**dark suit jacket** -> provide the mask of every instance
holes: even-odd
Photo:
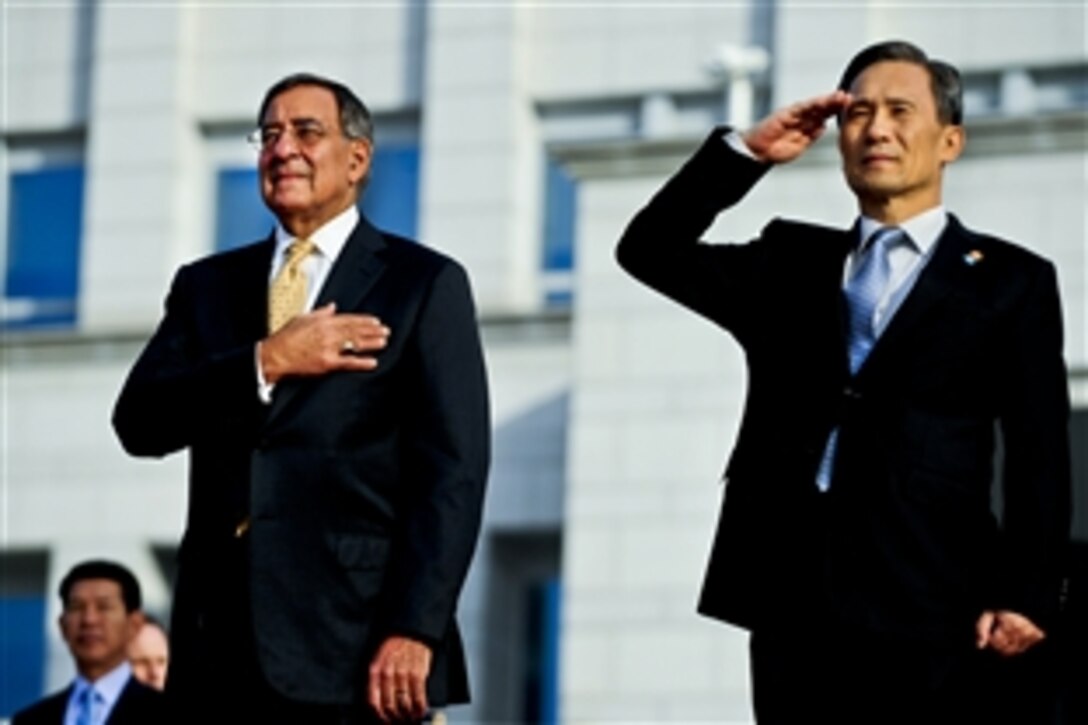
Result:
[[[144,685],[131,676],[106,722],[106,725],[155,725],[166,720],[165,702],[162,693]],[[13,715],[11,725],[63,725],[68,700],[71,695],[72,685],[64,690],[47,697]]]
[[[739,201],[768,168],[728,148],[719,129],[631,222],[618,246],[618,260],[633,276],[727,329],[743,347],[749,370],[749,388],[741,428],[726,470],[727,487],[700,604],[700,612],[745,627],[811,625],[810,611],[828,612],[852,626],[899,635],[970,642],[975,618],[985,608],[1014,609],[1046,627],[1058,603],[1060,559],[1069,532],[1071,491],[1067,430],[1069,406],[1062,347],[1062,326],[1054,266],[1020,247],[968,230],[952,216],[926,267],[855,377],[849,374],[841,274],[857,233],[776,219],[749,245],[711,245],[697,241],[719,212]],[[996,422],[1003,438],[1005,515],[1000,525],[990,510]],[[834,426],[840,426],[837,462],[829,494],[819,494],[814,483],[824,447]]]
[[[376,370],[280,380],[270,406],[258,400],[253,346],[266,334],[266,299],[273,240],[196,261],[178,271],[167,301],[165,317],[130,374],[116,406],[113,423],[126,450],[135,455],[161,456],[186,447],[190,450],[189,515],[180,552],[172,635],[184,647],[200,641],[207,615],[223,605],[224,574],[218,569],[241,517],[251,516],[248,573],[258,660],[268,682],[291,699],[344,704],[362,695],[372,654],[386,635],[405,634],[432,644],[436,655],[428,692],[433,705],[468,699],[465,665],[453,613],[477,538],[489,458],[489,417],[484,367],[468,280],[459,264],[416,243],[379,232],[363,219],[353,231],[318,297],[319,306],[335,300],[338,311],[376,314],[393,331]]]

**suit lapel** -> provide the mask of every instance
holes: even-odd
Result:
[[[386,244],[380,233],[361,216],[359,221],[340,253],[315,301],[315,308],[335,301],[338,313],[350,312],[358,309],[361,302],[388,265],[382,258]],[[310,380],[296,378],[282,381],[276,387],[266,421],[272,422]]]
[[[135,720],[128,711],[133,707],[132,700],[133,694],[130,692],[134,687],[135,678],[131,676],[120,692],[107,720],[105,721],[105,725],[124,725]]]
[[[894,359],[896,346],[902,343],[924,318],[929,311],[954,291],[963,289],[970,266],[964,258],[969,246],[969,233],[951,213],[946,228],[938,239],[932,257],[922,270],[913,286],[879,338],[858,373],[858,377],[872,374],[870,370],[879,368],[883,359],[890,356]]]
[[[74,684],[70,684],[68,687],[59,693],[50,697],[48,701],[48,706],[42,710],[42,714],[44,718],[41,722],[63,723],[67,709],[69,700],[74,689]]]
[[[860,222],[856,222],[851,228],[845,231],[837,230],[828,232],[829,238],[825,243],[837,249],[835,255],[826,257],[829,267],[825,273],[813,276],[826,281],[826,285],[822,288],[818,297],[811,302],[816,303],[826,295],[834,309],[834,325],[833,334],[825,333],[816,336],[817,340],[830,340],[834,347],[838,367],[843,378],[849,376],[849,363],[847,339],[849,320],[848,310],[843,292],[843,276],[847,257],[858,242]]]
[[[229,307],[238,312],[233,321],[237,326],[238,340],[260,340],[267,335],[267,314],[269,275],[275,246],[274,235],[264,241],[253,246],[245,251],[246,255],[240,262],[241,269],[237,271],[231,270],[228,274],[232,303]]]
[[[380,256],[386,245],[380,233],[361,216],[359,221],[341,252],[315,302],[315,308],[336,301],[338,311],[347,311],[355,309],[385,268],[386,264]]]

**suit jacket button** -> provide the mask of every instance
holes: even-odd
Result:
[[[855,400],[860,400],[862,396],[861,392],[849,385],[846,385],[843,391],[844,396],[850,399]]]

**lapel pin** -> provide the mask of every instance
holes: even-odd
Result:
[[[964,255],[963,260],[967,265],[972,266],[982,261],[985,255],[980,250],[974,249]]]

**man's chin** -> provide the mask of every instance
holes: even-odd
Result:
[[[274,195],[265,199],[267,207],[278,217],[293,216],[306,211],[309,207],[308,201],[292,196],[276,196]]]
[[[858,197],[867,198],[887,198],[895,195],[901,190],[901,185],[898,180],[877,174],[854,175],[847,179],[849,186]]]

